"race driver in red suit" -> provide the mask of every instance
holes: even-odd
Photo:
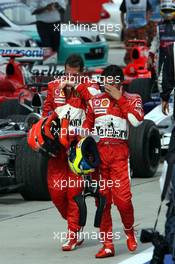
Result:
[[[55,111],[61,120],[65,117],[69,111],[70,119],[69,130],[74,129],[77,127],[81,127],[83,121],[85,117],[86,102],[94,95],[100,92],[97,84],[93,84],[82,78],[83,82],[78,85],[77,86],[76,81],[83,73],[83,61],[80,56],[75,54],[70,56],[65,63],[65,75],[69,78],[62,78],[62,81],[58,80],[53,81],[48,84],[48,93],[43,108],[43,117],[50,115]],[[79,222],[79,212],[78,207],[73,197],[82,192],[81,184],[78,182],[81,178],[80,176],[76,176],[73,172],[71,172],[68,166],[66,148],[64,146],[57,157],[50,158],[48,164],[48,187],[52,201],[64,219],[66,219],[68,223],[68,238],[66,243],[62,246],[62,250],[69,251],[73,249],[78,245],[77,238],[77,233],[80,229]],[[69,186],[69,182],[72,181],[73,185]]]
[[[111,65],[104,69],[102,74],[105,78],[104,92],[90,100],[87,109],[86,119],[83,123],[83,128],[91,131],[91,132],[100,136],[100,140],[98,144],[98,148],[101,161],[100,168],[101,179],[105,182],[105,187],[101,194],[106,195],[107,203],[104,210],[100,227],[100,232],[103,244],[103,246],[96,255],[96,258],[101,258],[114,256],[115,252],[112,240],[112,232],[111,205],[112,201],[118,208],[127,238],[127,245],[129,250],[132,251],[136,250],[137,246],[137,242],[134,233],[134,212],[131,197],[129,170],[128,164],[129,152],[127,141],[128,139],[128,125],[130,124],[135,127],[139,125],[143,119],[144,115],[142,107],[142,102],[139,95],[126,93],[123,89],[121,82],[123,81],[123,73],[120,67],[115,65]]]

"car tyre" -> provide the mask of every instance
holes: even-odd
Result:
[[[144,120],[140,126],[136,127],[130,127],[129,141],[130,155],[130,163],[133,174],[133,177],[145,178],[149,178],[154,176],[156,172],[160,162],[161,149],[160,136],[159,131],[157,127],[153,121],[149,120]]]
[[[132,93],[139,94],[141,96],[143,103],[147,102],[147,101],[151,100],[151,95],[153,83],[152,79],[148,78],[140,78],[136,79],[132,81],[127,89],[127,92]]]
[[[19,104],[18,99],[10,99],[5,101],[1,103],[0,104],[0,119],[2,119],[6,118],[10,115],[26,115],[30,113],[30,111],[26,108]]]
[[[48,158],[42,154],[37,152],[34,152],[28,145],[26,137],[21,140],[20,146],[17,153],[16,158],[15,164],[16,178],[17,183],[22,183],[24,187],[21,187],[20,192],[24,199],[27,200],[38,200],[43,201],[50,200],[50,198],[47,185],[47,170]]]

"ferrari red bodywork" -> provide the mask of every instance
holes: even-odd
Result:
[[[131,47],[130,48],[130,63],[123,68],[124,77],[125,79],[124,81],[124,85],[128,86],[133,80],[140,78],[147,79],[151,79],[153,75],[155,72],[154,68],[149,69],[148,64],[148,54],[149,48],[148,50],[147,42],[144,40],[130,40]],[[103,71],[103,69],[101,68],[96,68],[93,74],[96,75],[101,75]]]
[[[134,79],[141,78],[151,78],[152,76],[152,69],[151,71],[148,67],[148,50],[147,42],[144,40],[130,40],[129,43],[131,44],[130,51],[130,63],[125,67],[123,69],[124,74],[125,78],[125,84],[127,85],[131,83]]]
[[[23,91],[22,90],[26,89],[25,78],[24,74],[23,73],[22,64],[16,61],[15,62],[15,57],[17,57],[17,55],[16,55],[11,54],[7,56],[11,58],[10,59],[6,66],[5,73],[1,72],[0,73],[0,102],[1,102],[7,99],[7,98],[10,99],[18,98],[19,94]]]

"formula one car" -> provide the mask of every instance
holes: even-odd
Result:
[[[148,49],[147,42],[144,40],[130,40],[129,43],[132,47],[129,47],[130,53],[130,60],[129,64],[124,67],[123,70],[125,78],[124,84],[125,88],[128,92],[135,93],[139,93],[141,96],[144,103],[150,100],[150,97],[152,93],[158,92],[156,68],[156,64],[154,64],[151,68],[148,63],[149,47]]]
[[[31,70],[33,63],[41,63],[43,59],[43,49],[39,48],[11,48],[7,47],[9,48],[4,48],[0,49],[0,53],[1,57],[0,64],[1,68],[0,75],[0,119],[5,118],[9,115],[16,114],[28,114],[29,112],[24,108],[22,109],[18,101],[19,94],[23,94],[23,98],[25,96],[30,101],[32,100],[31,91],[30,93],[28,83],[33,82]]]
[[[149,49],[147,45],[147,41],[143,40],[129,40],[128,42],[131,46],[128,48],[130,52],[130,60],[129,64],[125,66],[123,70],[125,77],[125,84],[130,84],[134,79],[143,78],[150,78],[152,77],[152,73],[150,69],[148,69],[148,53]]]

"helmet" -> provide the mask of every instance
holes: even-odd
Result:
[[[44,132],[44,125],[47,120],[47,118],[43,119],[41,119],[36,123],[35,123],[29,131],[27,138],[28,143],[29,145],[34,151],[47,153],[50,156],[55,157],[59,150],[60,146],[58,139],[56,139],[54,140],[46,136]]]
[[[75,174],[79,175],[83,175],[88,174],[94,172],[96,167],[99,165],[100,161],[99,153],[98,152],[96,143],[94,139],[90,136],[87,137],[82,139],[77,143],[77,141],[73,141],[70,148],[68,156],[68,161],[70,168]]]
[[[160,7],[160,11],[161,15],[165,18],[170,18],[175,15],[175,0],[161,0]]]

